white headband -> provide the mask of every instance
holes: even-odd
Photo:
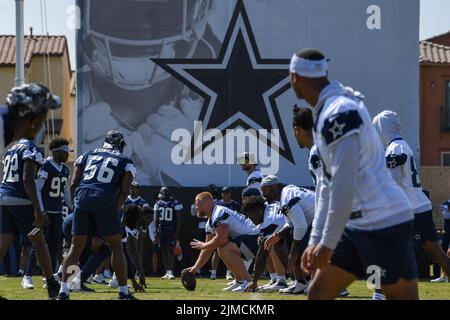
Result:
[[[53,151],[63,151],[69,153],[69,152],[73,152],[73,150],[71,149],[69,149],[68,145],[62,145],[62,146],[55,148],[49,151],[55,152]]]
[[[321,78],[327,76],[328,66],[327,59],[319,60],[309,60],[301,58],[294,54],[291,59],[290,66],[290,72],[295,73],[300,76],[308,78]]]

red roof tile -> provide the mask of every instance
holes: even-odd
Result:
[[[25,36],[24,44],[25,48],[25,66],[29,67],[33,56],[41,56],[45,55],[56,56],[62,56],[67,47],[67,40],[65,36],[49,36],[33,35],[32,37],[28,36]],[[16,61],[16,40],[15,36],[9,35],[0,35],[0,66],[14,66]]]

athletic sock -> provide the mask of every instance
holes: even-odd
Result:
[[[58,292],[63,293],[64,293],[68,295],[69,293],[69,287],[67,282],[61,282],[60,287],[60,291]]]
[[[57,272],[58,274],[62,274],[63,270],[63,265],[60,265]]]
[[[119,290],[121,294],[122,293],[126,295],[130,294],[129,293],[128,289],[128,285],[124,285],[126,286],[119,286]]]
[[[275,273],[270,273],[269,276],[270,274],[270,278],[272,281],[276,281],[277,279],[277,274]]]
[[[215,277],[217,273],[217,270],[211,270],[211,276],[214,276]]]
[[[286,283],[286,276],[284,275],[280,276],[280,275],[277,276],[278,282],[281,282]]]

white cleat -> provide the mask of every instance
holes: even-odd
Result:
[[[229,280],[233,280],[234,278],[231,272],[229,271],[227,271],[226,275],[226,279]]]
[[[91,274],[88,279],[86,281],[87,284],[92,284],[94,282],[94,278]]]
[[[294,281],[296,282],[292,285],[284,289],[279,290],[279,293],[282,294],[290,294],[294,295],[301,294],[306,294],[307,289],[308,285],[300,282]]]
[[[34,286],[32,281],[32,277],[28,276],[24,276],[22,279],[22,280],[21,284],[24,289],[34,289]]]
[[[250,285],[251,283],[245,280],[238,282],[239,286],[231,290],[233,292],[245,292]]]
[[[103,276],[99,274],[98,274],[94,276],[93,281],[94,283],[101,284],[106,284],[106,282]]]
[[[109,270],[105,270],[103,274],[103,277],[106,279],[111,279],[112,277],[112,275],[110,271]]]
[[[225,291],[232,291],[237,288],[242,284],[239,282],[233,281],[235,282],[222,290]]]
[[[448,277],[445,275],[441,276],[441,277],[431,280],[431,283],[448,283]]]
[[[118,282],[116,278],[114,276],[109,282],[108,286],[115,289],[118,288]]]
[[[262,290],[266,292],[280,292],[278,291],[284,289],[288,287],[286,283],[281,281],[277,281],[277,282],[271,285],[267,286],[265,286]]]
[[[174,275],[171,273],[169,275],[168,273],[168,278],[166,279],[171,280],[175,280],[176,279]]]
[[[42,278],[43,286],[41,286],[45,289],[47,289],[47,281],[45,277]]]
[[[277,283],[275,282],[277,281],[271,280],[270,281],[270,282],[264,285],[260,286],[257,288],[259,292],[260,289],[261,290],[265,290],[265,288],[269,287]]]
[[[228,286],[234,285],[236,282],[235,280],[228,282],[227,285]]]
[[[166,280],[170,279],[169,278],[169,274],[167,272],[165,275],[161,277],[161,279]]]

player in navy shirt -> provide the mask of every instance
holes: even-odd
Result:
[[[234,211],[240,212],[241,207],[239,203],[236,201],[232,199],[232,189],[229,187],[224,187],[223,189],[222,187],[221,195],[222,199],[216,202],[218,203],[215,204],[226,207]]]
[[[49,221],[48,225],[44,229],[47,244],[52,262],[52,267],[57,268],[58,260],[61,255],[62,243],[62,229],[63,219],[62,215],[63,205],[63,199],[69,200],[69,194],[66,187],[69,176],[69,169],[64,163],[68,160],[69,152],[73,152],[69,148],[69,140],[61,138],[57,138],[50,142],[49,148],[52,153],[52,157],[47,158],[43,163],[37,177],[36,182],[41,211],[46,213]],[[32,279],[33,271],[36,265],[34,250],[33,248],[30,252],[23,284],[27,285],[32,284]]]
[[[158,196],[160,200],[155,203],[154,210],[155,220],[156,238],[158,239],[164,264],[167,273],[161,278],[171,280],[175,279],[173,274],[174,260],[175,259],[174,252],[174,247],[179,245],[179,233],[181,221],[180,215],[183,208],[182,204],[176,200],[171,196],[170,191],[167,187],[162,187]]]
[[[46,222],[46,217],[40,207],[37,194],[35,178],[43,159],[43,155],[34,142],[35,136],[41,136],[43,125],[49,109],[53,109],[60,106],[58,97],[53,97],[48,89],[40,85],[28,85],[15,89],[8,95],[9,115],[15,118],[19,118],[27,125],[21,129],[23,138],[9,149],[3,159],[3,178],[0,190],[0,203],[1,207],[0,222],[0,263],[1,263],[11,243],[17,235],[27,235],[36,251],[37,258],[46,279],[49,298],[55,298],[60,287],[53,276],[51,261],[42,230]]]
[[[126,145],[122,133],[112,130],[107,133],[103,147],[86,153],[77,158],[70,188],[71,197],[74,201],[74,217],[72,229],[72,238],[70,251],[64,261],[61,288],[58,298],[62,300],[67,300],[69,291],[67,280],[70,275],[69,266],[77,265],[80,256],[86,244],[87,237],[95,235],[102,237],[110,246],[113,258],[112,264],[116,274],[120,290],[119,299],[124,300],[136,299],[128,292],[127,279],[127,268],[122,243],[122,228],[120,207],[122,208],[130,190],[131,184],[135,176],[136,171],[133,161],[121,155]]]

